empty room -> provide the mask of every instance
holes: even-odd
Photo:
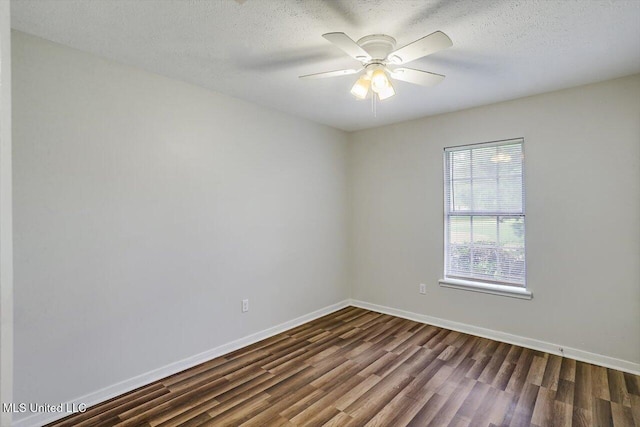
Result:
[[[551,426],[640,427],[640,0],[0,0],[0,426],[205,426],[446,427]]]

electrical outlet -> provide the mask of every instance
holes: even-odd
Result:
[[[422,294],[426,294],[426,285],[424,284],[420,284],[419,287],[419,293]]]
[[[248,299],[244,299],[243,301],[242,299],[242,312],[248,312],[249,310],[249,301]]]

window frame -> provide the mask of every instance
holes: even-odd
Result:
[[[444,262],[443,278],[439,282],[441,287],[460,289],[531,300],[533,294],[527,289],[526,234],[525,173],[525,142],[524,137],[519,137],[493,141],[444,147],[443,156],[443,184],[444,208],[443,212],[444,234],[444,244],[443,248]],[[516,283],[452,275],[447,275],[449,267],[448,262],[450,233],[449,226],[450,217],[459,215],[471,217],[484,216],[495,217],[497,222],[502,217],[522,217],[524,225],[523,247],[524,261],[523,283]],[[462,151],[480,148],[492,147],[517,144],[521,144],[522,162],[522,171],[521,175],[522,185],[521,213],[507,212],[472,211],[467,215],[463,214],[452,215],[449,204],[452,179],[449,175],[447,169],[450,165],[449,159],[449,152]],[[473,182],[473,175],[468,179]],[[499,228],[499,222],[495,225]]]

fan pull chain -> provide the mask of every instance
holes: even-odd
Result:
[[[374,118],[378,117],[377,116],[377,111],[376,94],[374,93],[372,93],[372,111],[374,115]]]

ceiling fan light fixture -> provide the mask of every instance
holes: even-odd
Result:
[[[323,37],[352,58],[360,62],[362,66],[358,69],[349,69],[323,72],[300,76],[301,79],[312,79],[343,76],[353,74],[359,75],[350,92],[358,99],[366,99],[371,89],[372,95],[372,109],[375,115],[376,98],[381,101],[395,95],[395,90],[391,83],[391,79],[398,80],[422,86],[432,86],[442,81],[446,76],[417,69],[398,67],[399,64],[405,64],[440,51],[453,45],[451,39],[441,31],[436,31],[396,50],[396,40],[392,37],[382,34],[374,34],[363,37],[356,42],[344,33],[340,32],[323,33]]]
[[[365,76],[361,76],[356,82],[351,89],[351,94],[353,94],[356,98],[361,99],[365,99],[368,93],[370,85],[370,80]]]

